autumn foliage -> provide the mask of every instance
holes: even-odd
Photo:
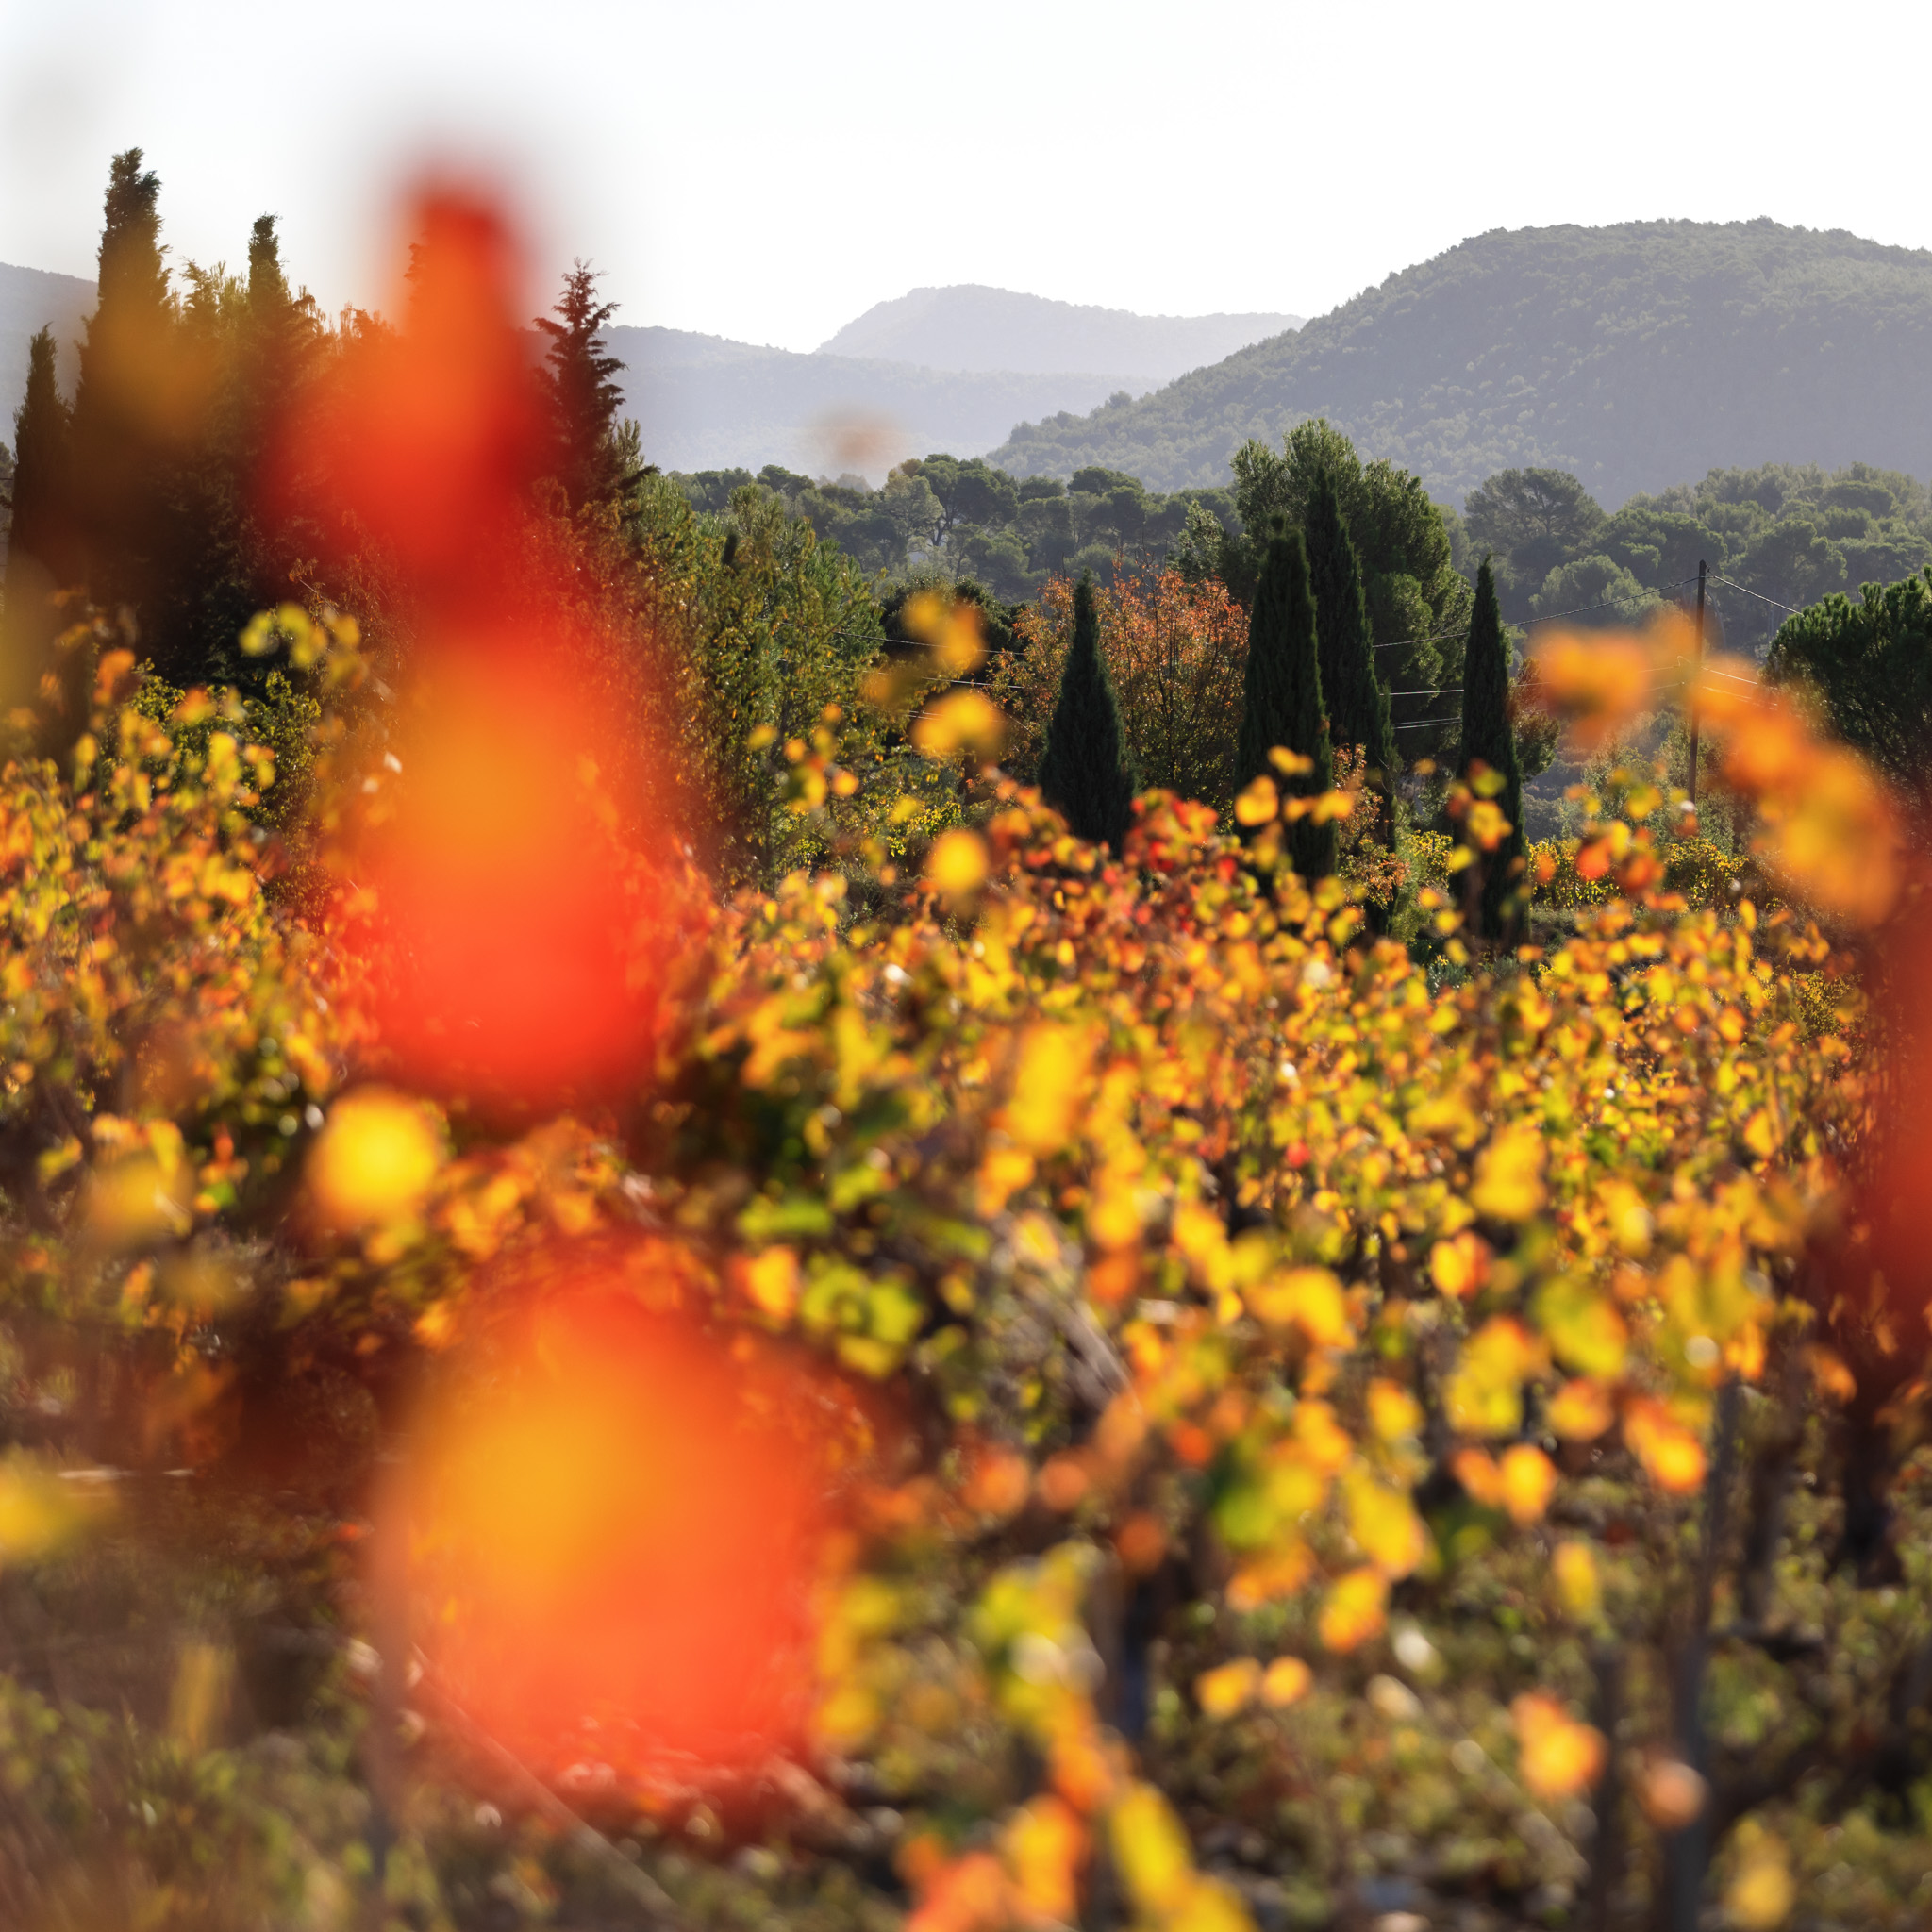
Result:
[[[1084,843],[996,766],[987,696],[927,688],[982,665],[956,613],[934,606],[916,691],[881,662],[871,703],[972,779],[955,822],[908,845],[882,738],[834,707],[785,747],[783,810],[826,857],[757,890],[713,891],[632,792],[604,720],[550,692],[574,638],[494,627],[471,551],[528,476],[503,341],[505,241],[476,210],[446,209],[442,256],[361,422],[372,470],[357,507],[411,573],[425,647],[378,709],[359,634],[338,612],[291,606],[253,633],[326,700],[300,854],[326,889],[290,892],[288,841],[262,824],[278,774],[235,698],[194,691],[157,719],[105,629],[90,729],[66,767],[18,755],[0,786],[7,1347],[13,1417],[40,1416],[34,1450],[0,1466],[1,1587],[61,1592],[101,1654],[134,1651],[116,1575],[175,1577],[159,1690],[126,1687],[117,1732],[8,1670],[0,1893],[22,1924],[135,1900],[152,1924],[266,1924],[291,1896],[342,1924],[374,1874],[425,1924],[484,1924],[485,1897],[537,1918],[573,1888],[700,1924],[759,1914],[946,1932],[1089,1923],[1192,1932],[1441,1905],[1631,1925],[1661,1910],[1677,1874],[1763,1928],[1858,1854],[1863,1916],[1906,1926],[1932,1867],[1898,1811],[1932,1787],[1914,1686],[1931,1656],[1920,1553],[1928,1470],[1912,1452],[1925,1300],[1870,1177],[1917,1175],[1925,1145],[1874,1040],[1924,1058],[1914,864],[1883,785],[1736,666],[1691,687],[1771,894],[1674,891],[1666,782],[1626,773],[1562,858],[1580,890],[1510,956],[1481,945],[1451,889],[1419,888],[1437,953],[1375,934],[1362,879],[1301,880],[1283,861],[1293,819],[1352,820],[1357,791],[1249,787],[1229,823],[1173,788],[1144,793],[1120,853]],[[1156,736],[1171,705],[1220,717],[1241,688],[1235,615],[1222,593],[1165,576],[1104,591],[1124,708]],[[1586,733],[1688,684],[1670,636],[1550,645],[1541,691]],[[266,1628],[316,1670],[285,1726],[253,1662]],[[182,1818],[221,1857],[168,1849]]]

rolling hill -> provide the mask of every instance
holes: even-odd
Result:
[[[918,289],[872,308],[822,344],[818,353],[909,362],[937,370],[1082,373],[1098,369],[1125,371],[1142,386],[1170,381],[1191,370],[1219,361],[1243,347],[1302,325],[1300,317],[1272,313],[1154,316],[1059,301],[980,285]]]
[[[1924,475],[1932,471],[1932,254],[1762,221],[1723,225],[1666,221],[1490,232],[1399,274],[1296,332],[1254,345],[1147,396],[1024,425],[989,459],[1017,475],[1058,475],[1093,463],[1132,473],[1160,491],[1225,482],[1229,454],[1248,436],[1275,440],[1298,420],[1325,414],[1366,452],[1415,470],[1437,496],[1456,500],[1497,469],[1536,464],[1573,470],[1607,506],[1715,468],[1774,460],[1836,466],[1856,459]]]

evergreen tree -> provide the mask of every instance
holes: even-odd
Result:
[[[97,604],[132,606],[147,643],[152,644],[175,547],[171,497],[175,441],[187,412],[176,365],[176,316],[159,234],[158,177],[142,169],[142,151],[136,148],[113,158],[98,259],[98,305],[87,324],[73,414],[74,498],[88,591]]]
[[[1324,466],[1317,475],[1305,523],[1310,581],[1316,608],[1320,669],[1332,741],[1336,745],[1363,747],[1368,765],[1386,787],[1393,778],[1395,756],[1389,697],[1377,675],[1360,568],[1331,473]]]
[[[1237,758],[1237,785],[1244,787],[1257,775],[1272,774],[1285,793],[1307,796],[1328,790],[1333,776],[1332,748],[1324,708],[1315,605],[1311,594],[1306,546],[1300,530],[1273,535],[1264,554],[1250,618],[1249,647]],[[1301,818],[1291,826],[1289,844],[1294,869],[1310,879],[1327,874],[1334,866],[1335,826]],[[1299,778],[1275,774],[1267,755],[1277,745],[1312,760],[1312,770]]]
[[[596,275],[579,259],[565,278],[562,295],[552,311],[559,320],[536,317],[536,326],[547,336],[545,384],[555,447],[555,473],[574,508],[614,499],[633,482],[638,466],[625,458],[636,443],[622,441],[616,419],[624,398],[614,377],[625,365],[607,353],[601,337],[618,305],[595,301]]]
[[[285,414],[313,341],[314,325],[309,299],[291,296],[280,258],[275,216],[263,214],[254,222],[250,239],[239,377],[238,437],[243,464],[251,468],[261,460],[276,422]]]
[[[6,565],[6,596],[8,611],[17,619],[28,600],[40,598],[72,581],[75,568],[67,505],[70,412],[58,389],[56,349],[51,328],[42,328],[31,341],[28,377],[24,398],[14,416],[14,472],[11,487],[11,522]]]
[[[1465,776],[1478,760],[1505,781],[1492,799],[1512,828],[1493,851],[1483,856],[1482,928],[1487,937],[1504,937],[1514,922],[1508,904],[1520,886],[1520,862],[1527,850],[1523,828],[1522,780],[1513,727],[1508,712],[1509,663],[1493,572],[1486,557],[1478,573],[1464,673],[1461,756]]]
[[[1039,779],[1043,797],[1062,813],[1074,835],[1096,843],[1104,841],[1119,850],[1128,828],[1137,783],[1114,690],[1100,650],[1099,628],[1091,576],[1084,574],[1075,591],[1074,634],[1040,765]]]

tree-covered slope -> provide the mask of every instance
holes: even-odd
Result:
[[[1605,504],[1716,467],[1776,460],[1840,465],[1856,459],[1922,475],[1932,468],[1932,254],[1760,221],[1724,225],[1669,222],[1490,232],[1399,274],[1293,334],[1255,345],[1146,397],[1024,425],[990,458],[1016,475],[1058,474],[1095,462],[1131,472],[1159,490],[1225,481],[1229,456],[1249,436],[1275,441],[1298,420],[1325,414],[1369,453],[1416,471],[1438,495],[1457,498],[1496,470],[1535,464],[1571,470]]]

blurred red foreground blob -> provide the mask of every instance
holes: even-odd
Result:
[[[709,1765],[744,1766],[803,1740],[812,1682],[813,1601],[829,1539],[824,1386],[751,1336],[729,1347],[681,1316],[654,1314],[623,1291],[592,1289],[547,1299],[523,1315],[431,1423],[414,1478],[412,1563],[419,1639],[448,1692],[490,1733],[550,1774],[584,1758],[633,1775],[665,1754],[688,1753]]]
[[[543,581],[545,546],[526,541],[536,482],[554,465],[528,342],[518,325],[519,254],[500,215],[479,201],[443,192],[420,203],[404,328],[370,341],[322,410],[287,440],[283,476],[300,467],[343,539],[393,563],[401,659],[381,765],[365,779],[344,841],[345,906],[369,955],[383,1036],[404,1078],[434,1091],[544,1108],[634,1091],[648,1064],[658,999],[688,901],[663,835],[628,793],[640,758],[635,721],[602,714],[585,698],[587,656],[572,625],[572,585]]]

